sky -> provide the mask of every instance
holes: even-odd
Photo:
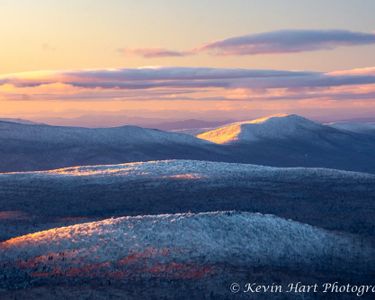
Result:
[[[374,0],[282,0],[194,0],[186,1],[164,0],[0,0],[0,117],[13,117],[31,119],[76,118],[82,116],[92,116],[93,126],[98,115],[109,118],[120,115],[136,117],[173,120],[190,118],[209,119],[246,119],[277,113],[296,113],[315,118],[331,119],[368,117],[375,116],[375,8]]]

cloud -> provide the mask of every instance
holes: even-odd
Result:
[[[366,99],[374,100],[373,96],[375,91],[375,68],[369,68],[325,73],[321,72],[243,69],[209,68],[179,67],[149,67],[143,68],[60,71],[23,73],[0,76],[0,95],[2,99],[11,100],[27,100],[94,101],[105,101],[109,100],[134,101],[164,100],[209,101],[270,101],[287,100],[296,101],[306,99],[322,98],[334,100]],[[239,98],[238,91],[244,91]]]
[[[328,50],[343,46],[351,46],[375,44],[375,34],[371,33],[354,32],[345,30],[282,30],[235,37],[207,44],[200,48],[199,51],[208,51],[217,55],[246,55],[269,54],[291,53],[300,52],[322,50]]]
[[[172,88],[217,87],[228,88],[248,81],[249,83],[275,80],[280,82],[284,79],[297,77],[301,78],[315,76],[319,76],[319,73],[307,72],[268,70],[236,69],[173,67],[148,67],[146,68],[121,69],[86,70],[68,71],[61,71],[34,73],[23,73],[0,77],[0,82],[11,84],[17,87],[32,87],[55,83],[62,83],[79,87],[111,89],[115,88],[122,89],[144,89],[166,87]]]
[[[360,68],[356,69],[346,70],[334,71],[327,74],[333,75],[370,75],[375,76],[375,67],[370,67],[366,68]]]
[[[0,77],[0,84],[9,84],[19,87],[31,87],[59,83],[79,87],[110,89],[129,89],[178,88],[201,88],[205,87],[238,88],[281,88],[324,87],[375,83],[375,74],[369,71],[345,71],[324,73],[318,72],[271,70],[241,69],[186,67],[145,67],[147,68],[86,70],[19,73],[19,74],[4,75]]]
[[[144,58],[153,58],[172,57],[180,57],[192,55],[192,53],[190,52],[178,51],[161,48],[122,48],[118,51],[127,55],[133,55],[140,56]]]
[[[375,44],[375,33],[356,32],[345,30],[280,30],[234,37],[208,43],[204,45],[191,50],[183,51],[178,51],[160,48],[130,49],[121,50],[126,54],[131,54],[141,56],[145,58],[170,57],[182,57],[202,53],[224,56],[233,55],[238,56],[249,55],[272,54],[282,54],[334,49],[343,46],[354,46]]]

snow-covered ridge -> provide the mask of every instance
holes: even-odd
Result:
[[[128,144],[142,144],[155,143],[153,144],[174,143],[200,145],[203,141],[198,139],[193,136],[181,133],[167,132],[155,129],[142,128],[137,126],[132,126],[128,125],[120,127],[106,128],[92,128],[70,127],[56,126],[15,122],[0,122],[0,138],[7,139],[19,139],[26,142],[35,140],[39,142],[57,143],[60,142],[65,144],[74,143],[78,145],[82,143],[109,144],[117,145]]]
[[[111,165],[81,166],[71,167],[45,171],[0,173],[0,181],[10,179],[10,176],[26,176],[49,177],[61,176],[62,177],[74,177],[79,176],[95,178],[96,177],[100,180],[104,177],[123,177],[123,180],[129,180],[142,177],[153,178],[151,177],[160,178],[202,179],[232,177],[243,178],[265,177],[270,179],[275,178],[281,178],[287,175],[288,179],[302,178],[312,176],[324,176],[327,178],[364,178],[374,179],[375,175],[363,173],[321,168],[304,168],[300,167],[294,168],[281,168],[247,164],[216,162],[189,160],[162,160],[158,161],[154,161],[130,163]]]
[[[313,132],[317,130],[321,130],[324,126],[297,115],[278,114],[276,115],[249,121],[238,122],[223,126],[213,130],[196,135],[199,138],[219,144],[225,144],[239,142],[255,141],[261,139],[275,139],[297,136],[302,136],[307,132]]]
[[[0,262],[14,264],[33,277],[43,277],[51,275],[66,276],[118,276],[122,277],[135,276],[181,276],[205,276],[215,271],[215,267],[219,264],[262,266],[287,266],[293,268],[293,264],[312,266],[316,268],[324,268],[322,261],[339,261],[343,268],[355,260],[356,267],[360,268],[373,263],[374,250],[349,238],[307,225],[269,215],[240,212],[215,212],[194,214],[171,214],[151,216],[126,217],[59,228],[23,236],[0,243]]]
[[[259,164],[278,166],[323,167],[375,173],[375,162],[372,155],[375,141],[371,136],[336,129],[330,126],[318,124],[296,115],[279,115],[246,122],[235,123],[194,136],[186,134],[129,126],[109,128],[84,128],[41,125],[29,125],[5,122],[0,122],[0,141],[2,145],[0,159],[0,172],[44,170],[73,166],[96,165],[155,160],[176,159],[204,160]]]

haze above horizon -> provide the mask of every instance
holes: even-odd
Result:
[[[371,117],[375,115],[375,36],[374,1],[337,0],[329,1],[287,0],[283,1],[259,0],[250,1],[194,0],[185,2],[168,0],[149,1],[113,0],[104,2],[97,0],[60,1],[26,0],[0,0],[0,31],[2,38],[2,54],[0,58],[0,117],[40,120],[45,119],[79,119],[83,115],[94,125],[99,116],[104,123],[123,115],[131,118],[161,120],[185,120],[190,118],[204,120],[250,119],[277,113],[294,113],[321,119],[346,119]]]

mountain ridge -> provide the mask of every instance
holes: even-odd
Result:
[[[238,122],[195,136],[181,133],[150,129],[130,125],[108,128],[90,128],[55,126],[35,124],[31,125],[5,122],[0,122],[0,142],[2,146],[0,153],[0,172],[44,170],[83,165],[117,164],[130,162],[175,159],[188,159],[266,165],[280,167],[321,167],[375,173],[375,163],[373,152],[375,145],[375,136],[332,128],[330,126],[317,123],[296,115],[279,115],[243,122]]]

